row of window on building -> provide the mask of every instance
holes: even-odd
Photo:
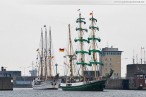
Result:
[[[138,75],[136,76],[140,79],[146,79],[146,75]]]
[[[103,56],[104,55],[121,55],[121,52],[104,52]]]
[[[108,67],[113,65],[111,64],[113,63],[104,63],[104,66],[108,66]]]
[[[112,61],[112,58],[105,58],[105,61]]]
[[[11,74],[7,73],[0,73],[0,77],[11,77]]]

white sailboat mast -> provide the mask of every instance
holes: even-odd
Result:
[[[45,50],[44,54],[45,60],[45,66],[44,70],[45,76],[45,80],[47,80],[48,75],[47,70],[48,72],[47,68],[48,64],[48,58],[47,60],[48,56],[48,50],[47,52],[48,49],[47,44],[48,46],[47,34],[47,30],[46,25],[44,25],[45,31]]]
[[[41,50],[40,61],[40,65],[41,69],[40,67],[41,70],[40,75],[40,79],[44,78],[43,77],[43,31],[41,27]]]
[[[51,31],[51,26],[49,29],[49,45],[50,43],[49,48],[49,72],[50,76],[49,74],[51,80],[52,78],[52,52],[51,47],[52,49],[52,44]]]

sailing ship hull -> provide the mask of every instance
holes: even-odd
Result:
[[[103,91],[103,90],[105,86],[106,80],[101,80],[99,81],[92,81],[84,84],[72,86],[61,86],[62,90],[67,91]],[[72,83],[72,85],[73,85],[73,84]]]
[[[59,86],[59,80],[54,82],[51,80],[46,80],[48,81],[40,82],[34,82],[33,80],[32,87],[35,91],[36,90],[57,90]]]

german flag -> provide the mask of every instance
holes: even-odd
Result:
[[[60,52],[64,52],[64,48],[60,48],[59,50]]]

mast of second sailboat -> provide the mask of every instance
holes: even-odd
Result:
[[[50,79],[52,79],[52,57],[53,59],[52,52],[52,43],[51,30],[51,26],[49,29],[49,37],[47,33],[48,33],[47,30],[47,26],[45,24],[42,29],[41,27],[41,46],[40,61],[40,72],[41,70],[40,74],[40,78],[46,80],[47,80],[49,75]],[[43,34],[43,29],[45,33],[45,35],[43,35]]]
[[[52,78],[52,57],[53,59],[52,52],[52,40],[51,31],[51,27],[49,27],[49,76],[51,80]]]
[[[44,25],[45,31],[45,42],[44,46],[45,44],[44,55],[44,66],[45,64],[44,69],[45,80],[47,80],[48,76],[47,70],[48,71],[47,67],[48,61],[48,44],[47,33],[47,29],[46,25]]]
[[[96,33],[94,32],[98,31],[99,31],[99,30],[98,26],[95,25],[97,21],[98,20],[94,18],[93,15],[93,10],[92,13],[89,14],[92,16],[89,20],[91,21],[91,26],[90,24],[89,29],[91,29],[91,31],[90,35],[88,39],[89,42],[91,47],[90,46],[89,55],[91,55],[91,59],[90,64],[94,66],[94,76],[96,80],[97,78],[100,74],[101,73],[100,70],[100,65],[104,65],[100,62],[98,61],[100,61],[99,58],[99,54],[101,54],[101,52],[98,47],[97,42],[100,42],[101,40],[101,39],[96,37]],[[97,69],[99,71],[97,75]]]

